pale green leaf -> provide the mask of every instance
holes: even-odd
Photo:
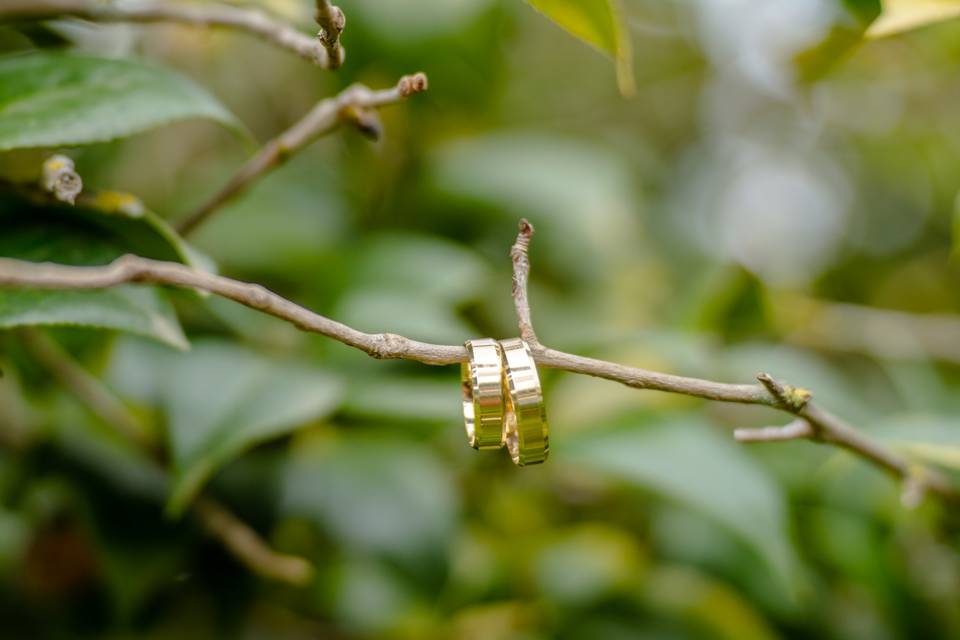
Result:
[[[634,536],[624,530],[597,523],[587,523],[559,532],[541,542],[542,547],[534,562],[534,572],[541,591],[549,595],[550,599],[569,606],[591,605],[612,594],[630,589],[641,583],[645,567],[642,553]]]
[[[130,341],[119,345],[109,375],[123,393],[156,403],[166,413],[174,476],[169,508],[174,513],[180,513],[211,475],[225,463],[256,444],[284,435],[307,423],[323,418],[335,409],[340,400],[342,387],[338,379],[323,371],[297,363],[267,358],[240,346],[212,341],[199,342],[187,353],[168,352],[149,344]]]
[[[457,316],[449,304],[415,291],[394,290],[382,288],[352,290],[339,301],[334,314],[341,322],[362,330],[372,332],[387,331],[426,341],[453,343],[461,343],[473,333],[469,326]]]
[[[540,254],[539,260],[552,261],[551,267],[574,278],[593,276],[608,281],[611,268],[605,261],[635,255],[637,248],[635,232],[637,222],[635,180],[622,158],[603,146],[563,137],[551,137],[530,131],[518,130],[489,135],[455,138],[436,149],[430,160],[432,182],[445,194],[488,205],[490,218],[485,223],[509,224],[513,229],[519,217],[528,217],[538,227],[537,246],[550,249]],[[570,260],[574,255],[591,255],[591,260]]]
[[[870,38],[879,38],[900,33],[932,24],[960,17],[960,1],[956,0],[883,0],[881,16],[867,29],[866,36]]]
[[[363,289],[386,289],[404,291],[454,303],[460,303],[476,298],[489,278],[489,267],[479,256],[462,245],[436,237],[395,233],[383,233],[374,236],[363,244],[355,258],[351,273],[353,286]]]
[[[906,414],[889,417],[876,426],[877,434],[890,445],[900,450],[918,462],[931,464],[960,471],[960,421],[955,416],[947,414]]]
[[[945,467],[960,470],[960,443],[950,445],[915,442],[895,443],[910,456],[919,460]]]
[[[635,91],[635,83],[632,65],[632,47],[620,0],[527,0],[529,4],[535,8],[571,34],[612,57],[616,64],[618,85],[622,94],[631,96]]]
[[[192,118],[209,118],[237,130],[242,130],[236,119],[208,92],[187,79],[167,69],[135,60],[105,59],[63,53],[31,52],[0,57],[0,150],[87,144],[119,138],[172,122]]]
[[[461,421],[461,405],[456,390],[452,388],[449,380],[413,377],[408,375],[364,376],[351,385],[344,402],[343,411],[352,417],[358,417],[370,420],[404,420],[441,423],[447,425]]]
[[[324,528],[345,547],[361,554],[380,553],[401,559],[420,560],[442,552],[454,529],[457,510],[457,498],[448,471],[421,446],[394,440],[385,441],[352,438],[301,451],[293,458],[285,482],[281,509],[284,514],[311,518]]]
[[[730,439],[720,435],[708,425],[693,419],[662,419],[654,421],[638,418],[622,420],[608,428],[584,430],[568,440],[554,455],[554,460],[568,460],[596,471],[651,490],[700,512],[750,546],[766,563],[772,573],[788,591],[792,590],[796,559],[790,543],[784,500],[773,479]]]

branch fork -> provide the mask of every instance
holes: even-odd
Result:
[[[121,3],[92,0],[4,0],[0,5],[0,20],[44,20],[71,17],[97,22],[174,23],[194,26],[226,28],[245,32],[293,53],[323,69],[335,69],[341,65],[344,57],[339,41],[344,22],[343,14],[340,9],[318,0],[318,23],[320,19],[320,4],[325,5],[322,37],[311,37],[271,17],[262,11],[218,4],[191,4],[175,2]]]

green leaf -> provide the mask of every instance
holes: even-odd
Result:
[[[87,144],[119,138],[172,122],[192,118],[209,118],[241,132],[242,126],[222,105],[205,90],[170,70],[133,60],[105,59],[61,53],[31,52],[0,57],[0,150]]]
[[[408,291],[440,300],[459,303],[476,298],[489,278],[490,268],[477,254],[461,245],[436,237],[396,233],[381,233],[365,242],[356,257],[351,272],[351,285],[363,289],[382,289]],[[444,265],[441,270],[436,265]]]
[[[833,5],[834,13],[832,23],[823,39],[813,47],[800,52],[794,59],[797,75],[800,80],[808,83],[818,80],[833,68],[863,42],[865,33],[869,26],[881,12],[880,0],[841,0]]]
[[[626,531],[598,523],[586,523],[557,533],[543,541],[534,563],[534,571],[540,590],[549,596],[550,600],[569,606],[581,606],[595,604],[609,595],[628,590],[641,583],[645,569],[642,553],[634,536]]]
[[[430,378],[418,378],[407,375],[363,376],[350,386],[344,402],[343,412],[351,417],[383,421],[399,421],[434,422],[447,425],[461,421],[461,404],[455,391],[451,391],[450,381]]]
[[[527,0],[528,3],[571,34],[612,57],[616,64],[618,85],[623,95],[632,95],[635,91],[635,83],[633,71],[632,47],[620,0]]]
[[[315,521],[327,530],[345,547],[361,554],[378,553],[401,559],[420,560],[442,554],[455,526],[458,506],[454,486],[447,469],[421,446],[401,441],[352,438],[303,449],[292,460],[285,482],[281,510],[287,515],[305,516]]]
[[[512,229],[519,217],[528,217],[538,228],[538,245],[542,252],[538,258],[572,279],[594,278],[607,282],[614,262],[636,254],[636,181],[623,159],[602,146],[562,137],[545,136],[538,132],[518,130],[489,135],[455,138],[437,148],[430,159],[432,183],[442,192],[470,202],[488,205],[482,224],[509,224]],[[569,255],[591,255],[591,260],[570,261]]]
[[[177,353],[163,350],[147,343],[128,341],[118,346],[109,375],[122,392],[157,403],[166,412],[174,478],[168,506],[172,513],[179,514],[216,470],[232,458],[257,444],[286,434],[305,424],[327,416],[339,403],[342,389],[339,381],[329,373],[296,363],[270,359],[236,345],[211,341],[195,343],[189,353]]]
[[[457,314],[457,305],[479,299],[489,279],[489,266],[473,252],[440,238],[410,234],[386,233],[377,235],[363,244],[349,264],[350,285],[335,307],[335,316],[345,323],[372,331],[389,331],[425,340],[461,343],[471,333],[471,329]]]
[[[187,349],[189,345],[183,333],[171,304],[157,291],[135,286],[123,286],[104,290],[88,291],[0,290],[0,330],[23,326],[78,326],[122,331],[156,339],[178,349]]]
[[[344,323],[359,329],[372,332],[387,331],[426,341],[461,343],[471,335],[472,331],[468,324],[459,318],[449,304],[416,292],[375,288],[351,291],[342,298],[336,307],[334,316]]]
[[[960,255],[960,193],[958,193],[954,201],[954,207],[952,219],[952,241],[953,251],[952,251],[954,258]]]
[[[881,16],[869,27],[866,33],[867,38],[880,38],[955,18],[960,17],[960,1],[956,0],[883,0]]]
[[[439,2],[432,0],[405,0],[401,2],[384,2],[380,0],[353,0],[350,4],[350,13],[356,15],[358,24],[362,23],[364,30],[369,29],[380,43],[395,43],[408,47],[412,44],[432,39],[462,35],[473,21],[493,4],[494,0],[459,0]],[[303,11],[304,25],[314,25],[311,11]]]
[[[760,556],[785,588],[791,590],[796,559],[790,543],[783,497],[776,488],[776,483],[740,448],[728,438],[722,437],[707,424],[690,419],[624,419],[606,428],[585,430],[568,439],[555,456],[654,491],[700,512],[747,544]]]
[[[658,566],[650,573],[644,586],[645,601],[657,614],[675,616],[696,623],[698,629],[708,637],[721,638],[735,638],[739,640],[774,640],[780,637],[770,626],[757,606],[727,582],[688,566],[666,564]]]
[[[928,463],[947,468],[960,471],[960,421],[954,415],[938,415],[906,414],[889,418],[878,425],[878,433],[883,440],[921,463]]]
[[[5,192],[0,196],[0,256],[39,262],[45,261],[75,265],[104,265],[119,256],[131,252],[153,258],[181,261],[200,268],[207,263],[161,219],[125,194],[106,193],[84,196],[75,207],[46,201],[41,193],[27,191]],[[92,291],[0,289],[0,328],[33,325],[70,325],[123,331],[152,338],[183,350],[188,345],[172,306],[159,289],[132,285]]]

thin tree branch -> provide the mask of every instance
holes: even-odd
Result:
[[[139,283],[178,286],[213,293],[282,319],[305,331],[321,334],[363,351],[376,358],[416,360],[427,364],[444,365],[466,361],[466,349],[461,345],[450,346],[425,343],[388,333],[368,334],[308,310],[256,284],[248,283],[194,269],[178,263],[161,261],[126,255],[105,266],[83,267],[31,262],[0,257],[0,286],[52,289],[101,289],[128,283]]]
[[[105,3],[94,0],[3,0],[0,4],[0,20],[29,19],[43,20],[70,17],[79,18],[97,22],[118,22],[151,23],[169,22],[204,27],[221,27],[245,31],[277,46],[288,50],[324,69],[333,69],[339,66],[343,57],[338,41],[335,49],[341,53],[335,60],[329,55],[330,48],[321,38],[308,36],[258,10],[233,7],[228,5],[161,3],[139,4],[135,3],[121,4]]]
[[[155,458],[157,451],[138,418],[97,378],[85,369],[55,341],[41,332],[31,329],[22,329],[20,333],[23,343],[39,364],[49,371],[55,379],[94,414],[119,434],[150,455],[151,462],[166,477],[166,472]],[[208,497],[200,496],[192,505],[192,511],[209,535],[219,540],[236,559],[256,574],[265,578],[301,586],[309,582],[315,572],[311,563],[300,557],[276,552],[250,527],[223,505]]]
[[[307,560],[298,556],[279,553],[270,548],[266,543],[253,529],[220,503],[201,495],[193,504],[193,510],[210,535],[220,540],[228,550],[246,566],[259,576],[300,586],[307,584],[312,578],[315,572],[313,565]]]
[[[401,78],[394,88],[383,90],[372,90],[362,85],[354,85],[346,89],[335,97],[322,100],[301,119],[287,130],[268,142],[251,158],[244,164],[222,189],[195,211],[178,223],[177,228],[182,234],[188,234],[201,224],[213,213],[227,202],[240,194],[261,176],[322,135],[331,131],[344,122],[356,122],[356,110],[368,110],[395,103],[427,89],[427,79],[424,73],[415,73]]]
[[[316,8],[315,19],[321,30],[318,36],[328,55],[329,62],[332,69],[337,68],[342,65],[345,55],[340,43],[340,38],[345,26],[345,17],[341,9],[326,0],[316,0]]]
[[[775,441],[802,438],[835,445],[865,459],[903,481],[905,490],[915,494],[928,490],[951,502],[960,502],[960,491],[945,475],[934,469],[918,466],[905,457],[885,447],[830,413],[811,402],[812,395],[808,390],[787,384],[764,373],[756,375],[760,385],[733,385],[675,377],[557,352],[541,345],[537,339],[530,320],[529,300],[525,289],[529,276],[530,263],[528,254],[533,228],[526,220],[520,220],[518,238],[511,251],[514,273],[513,295],[521,333],[526,335],[535,359],[540,364],[619,381],[630,386],[658,389],[717,400],[770,406],[795,415],[806,424],[805,428],[793,423],[776,429],[738,430],[734,435],[741,442]],[[904,504],[911,504],[904,493]]]
[[[514,299],[521,328],[539,365],[611,380],[634,388],[664,391],[717,401],[767,406],[781,410],[805,421],[811,430],[804,438],[844,448],[903,480],[915,490],[918,486],[949,501],[960,502],[960,491],[939,471],[913,464],[910,460],[876,442],[812,402],[810,392],[774,379],[767,374],[758,374],[759,384],[731,384],[652,371],[554,350],[540,344],[532,327],[527,290],[530,264],[528,254],[533,228],[527,221],[521,221],[518,239],[511,252],[514,266]],[[104,267],[79,267],[0,259],[0,286],[63,289],[97,289],[129,283],[144,283],[191,288],[217,294],[284,320],[305,331],[321,334],[363,351],[376,358],[407,359],[433,365],[446,365],[467,361],[467,354],[464,346],[424,343],[391,333],[368,334],[308,310],[258,285],[194,270],[181,264],[125,256]],[[745,441],[766,441],[785,438],[759,437],[748,431],[739,431],[739,438]],[[792,427],[786,433],[796,436],[800,428]]]
[[[103,422],[111,427],[124,438],[143,450],[153,453],[157,444],[138,419],[95,377],[88,372],[55,341],[39,331],[29,328],[18,331],[24,345],[36,361],[45,369],[65,388]]]

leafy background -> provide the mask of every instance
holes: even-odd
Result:
[[[952,248],[960,145],[955,76],[960,54],[955,2],[920,15],[901,2],[800,0],[566,2],[501,0],[345,0],[347,64],[333,75],[244,35],[169,27],[96,26],[70,22],[0,27],[0,176],[0,255],[98,265],[126,252],[185,262],[253,281],[356,327],[439,342],[515,334],[506,253],[521,215],[537,224],[531,292],[539,335],[552,346],[640,366],[730,381],[749,381],[759,369],[811,388],[822,403],[894,446],[952,471],[960,467],[957,409],[960,294]],[[5,637],[456,638],[954,638],[960,636],[960,524],[955,513],[932,502],[905,511],[896,484],[858,460],[806,442],[748,448],[732,443],[731,428],[782,422],[774,412],[631,390],[606,382],[543,371],[554,449],[546,466],[517,470],[505,455],[477,454],[463,444],[456,369],[377,360],[222,300],[184,292],[128,287],[102,292],[0,291],[0,634]],[[347,130],[316,142],[220,213],[186,245],[166,223],[207,199],[250,152],[250,137],[266,141],[320,99],[356,80],[383,87],[417,68],[430,74],[431,91],[383,112],[387,136],[375,145]],[[27,325],[41,327],[124,400],[164,452],[166,474],[111,432],[51,378],[25,347]],[[227,504],[281,550],[309,558],[318,572],[300,589],[255,578],[203,532],[186,510],[201,490]],[[56,205],[12,184],[35,181],[42,161],[55,148],[74,157],[88,192],[75,208]],[[261,5],[310,32],[311,8],[306,0],[265,0]]]

